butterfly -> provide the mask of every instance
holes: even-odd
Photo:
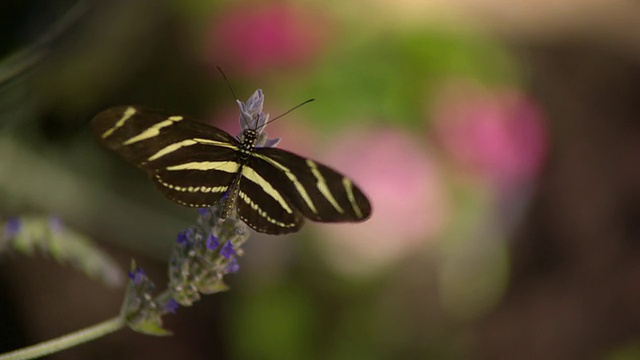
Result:
[[[130,162],[146,171],[155,185],[165,196],[181,205],[202,208],[222,203],[221,218],[226,218],[235,210],[241,220],[256,231],[271,234],[284,234],[299,231],[305,218],[320,222],[360,222],[369,218],[372,210],[369,200],[359,187],[349,178],[321,163],[272,146],[276,141],[268,140],[262,131],[268,120],[268,114],[262,112],[264,96],[259,88],[246,103],[237,100],[243,132],[236,138],[215,127],[189,119],[184,116],[135,106],[125,106],[110,108],[96,115],[91,122],[92,130],[106,147],[114,151]]]

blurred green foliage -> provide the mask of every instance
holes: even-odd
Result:
[[[427,111],[438,86],[452,78],[466,78],[488,83],[510,83],[518,81],[516,66],[503,47],[489,38],[474,35],[415,29],[410,32],[398,32],[370,35],[362,39],[345,37],[325,55],[322,62],[307,75],[292,83],[293,88],[287,90],[290,98],[298,92],[321,100],[308,115],[314,123],[333,128],[340,128],[347,124],[367,119],[373,122],[392,125],[401,124],[410,128],[421,128],[428,119]]]

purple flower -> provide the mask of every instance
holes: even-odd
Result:
[[[232,256],[236,254],[233,245],[230,241],[227,241],[223,246],[220,252],[221,255],[228,259]]]
[[[6,224],[5,222],[4,233],[5,237],[9,238],[14,236],[19,232],[21,225],[20,219],[16,217],[7,220]]]
[[[240,267],[238,262],[236,258],[234,257],[235,258],[231,258],[231,259],[227,265],[226,269],[227,273],[235,273],[239,271]]]
[[[237,100],[239,106],[242,113],[247,115],[248,118],[251,119],[255,116],[261,114],[262,112],[264,101],[264,95],[261,89],[257,89],[249,98],[246,103],[242,103],[241,101]]]
[[[146,278],[146,274],[142,268],[137,268],[132,272],[128,272],[128,277],[133,281],[134,285],[138,285],[142,283]]]
[[[177,239],[177,243],[184,246],[188,245],[189,241],[188,234],[187,230],[186,230],[179,233]]]
[[[200,216],[204,216],[209,212],[209,208],[198,208],[197,210],[200,215]]]
[[[218,248],[220,244],[219,242],[219,238],[216,236],[212,234],[211,233],[207,239],[206,244],[207,249],[212,250],[214,250]]]
[[[177,301],[172,298],[170,298],[164,305],[165,312],[166,311],[175,314],[180,305],[179,304]]]
[[[264,139],[263,143],[258,147],[276,147],[277,145],[281,140],[280,138],[274,138],[272,139]],[[258,146],[258,144],[255,145]]]
[[[249,98],[245,104],[239,100],[236,101],[240,109],[240,123],[243,130],[250,129],[256,129],[261,130],[264,126],[268,119],[268,114],[262,112],[264,100],[264,96],[261,89],[257,89]]]

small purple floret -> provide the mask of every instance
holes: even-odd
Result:
[[[137,268],[132,272],[128,272],[128,277],[133,281],[134,285],[138,285],[146,278],[146,274],[142,268]]]
[[[233,244],[229,241],[227,241],[223,246],[220,251],[220,254],[226,258],[228,259],[236,253],[233,247]]]
[[[219,238],[212,234],[210,234],[206,241],[206,245],[207,249],[212,250],[213,250],[217,249],[220,245]]]
[[[239,271],[240,267],[240,266],[236,258],[235,257],[231,259],[227,265],[226,269],[227,273],[235,273]]]
[[[164,305],[164,309],[168,312],[175,314],[177,309],[180,307],[179,303],[172,298],[170,298]]]
[[[15,236],[19,231],[21,226],[21,222],[19,218],[15,217],[7,220],[7,221],[4,228],[4,235],[9,238]]]
[[[177,237],[177,243],[184,246],[188,245],[189,241],[187,234],[187,230],[180,232]]]
[[[273,138],[275,139],[267,139],[263,142],[265,143],[260,146],[262,147],[276,147],[276,146],[280,141],[282,139],[278,138]]]
[[[197,210],[200,215],[200,216],[204,216],[209,212],[209,208],[198,208]]]

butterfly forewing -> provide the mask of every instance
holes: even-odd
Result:
[[[103,144],[137,166],[147,169],[157,169],[186,160],[199,154],[209,155],[215,158],[227,158],[237,150],[239,145],[236,139],[219,129],[186,118],[180,115],[172,115],[165,112],[133,106],[123,106],[109,109],[102,112],[95,116],[91,123],[92,128]]]
[[[328,222],[354,222],[364,220],[370,216],[371,210],[370,203],[362,192],[350,179],[330,168],[320,163],[277,148],[256,148],[249,165],[270,183],[277,184],[283,196],[308,218],[315,221]]]
[[[235,158],[238,142],[225,132],[213,127],[187,119],[182,116],[168,114],[164,112],[132,106],[123,106],[109,109],[97,115],[92,122],[93,130],[107,147],[116,152],[132,163],[146,170],[157,188],[170,199],[183,205],[195,207],[203,207],[216,205],[224,194],[239,168]]]

